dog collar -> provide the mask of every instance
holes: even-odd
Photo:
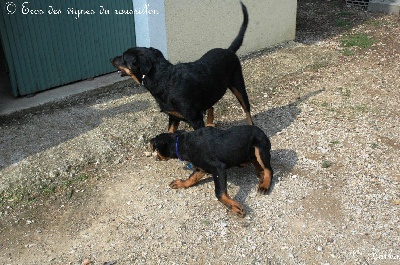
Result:
[[[179,154],[178,149],[178,142],[179,144],[178,138],[180,137],[176,136],[175,147],[176,154],[179,160],[182,161],[183,161],[183,160]]]

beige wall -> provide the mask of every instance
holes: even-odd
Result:
[[[175,63],[179,61],[184,62],[195,60],[210,49],[217,47],[226,48],[229,46],[238,33],[243,19],[242,11],[239,1],[227,0],[165,0],[165,19],[167,42],[168,58],[171,62]],[[295,33],[297,0],[242,0],[247,7],[249,15],[249,24],[246,33],[243,45],[238,52],[239,55],[247,54],[280,43],[295,39]]]

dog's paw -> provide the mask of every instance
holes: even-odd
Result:
[[[269,193],[271,184],[271,174],[268,174],[268,171],[264,170],[265,171],[262,171],[260,176],[259,178],[258,193],[264,195]]]
[[[185,182],[183,180],[179,179],[177,180],[176,180],[172,182],[171,182],[169,186],[174,189],[186,188],[184,184]]]
[[[244,208],[243,207],[243,206],[238,203],[231,205],[231,209],[234,214],[241,218],[244,218],[246,213],[245,212]]]
[[[215,127],[213,128],[217,127],[215,123],[208,123],[204,126],[209,127]]]
[[[261,186],[258,186],[257,192],[260,194],[265,195],[269,193],[269,187],[267,188],[264,187],[260,185]]]
[[[223,203],[226,206],[236,215],[242,218],[245,216],[245,211],[242,205],[240,204],[236,201],[230,198],[228,194],[226,193],[224,193],[220,198],[219,196],[219,201]]]

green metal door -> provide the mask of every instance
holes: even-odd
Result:
[[[8,67],[13,96],[30,94],[69,83],[90,78],[111,72],[115,70],[109,61],[112,57],[135,45],[134,22],[132,0],[11,0],[0,0],[0,35]]]

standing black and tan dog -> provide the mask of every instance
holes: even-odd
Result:
[[[196,61],[188,63],[181,63],[174,65],[167,61],[159,50],[152,48],[137,47],[128,49],[122,56],[115,57],[111,61],[114,66],[121,71],[121,76],[127,75],[131,77],[138,83],[143,84],[156,100],[162,112],[169,114],[168,132],[173,132],[177,130],[180,121],[185,121],[195,129],[204,127],[203,115],[207,110],[207,125],[213,125],[213,105],[221,99],[228,87],[239,101],[246,115],[248,124],[252,125],[253,123],[250,113],[250,105],[245,88],[245,84],[239,59],[235,53],[241,47],[248,22],[248,15],[246,7],[241,2],[244,19],[238,35],[228,49],[217,48],[209,51]]]
[[[273,171],[270,162],[270,153],[271,145],[269,139],[261,129],[256,126],[243,125],[230,128],[227,130],[222,130],[211,127],[202,128],[191,132],[186,132],[178,131],[174,133],[163,133],[150,140],[151,148],[156,152],[158,159],[165,160],[171,158],[179,158],[180,160],[189,161],[194,165],[195,169],[187,180],[176,180],[171,183],[170,187],[175,189],[182,188],[187,188],[192,186],[199,182],[202,177],[207,173],[212,174],[215,185],[215,192],[217,199],[227,206],[235,213],[244,218],[245,213],[244,208],[236,201],[230,198],[227,192],[227,169],[234,166],[242,166],[248,163],[252,163],[255,167],[257,175],[259,179],[258,192],[265,195],[269,190],[273,175]]]

